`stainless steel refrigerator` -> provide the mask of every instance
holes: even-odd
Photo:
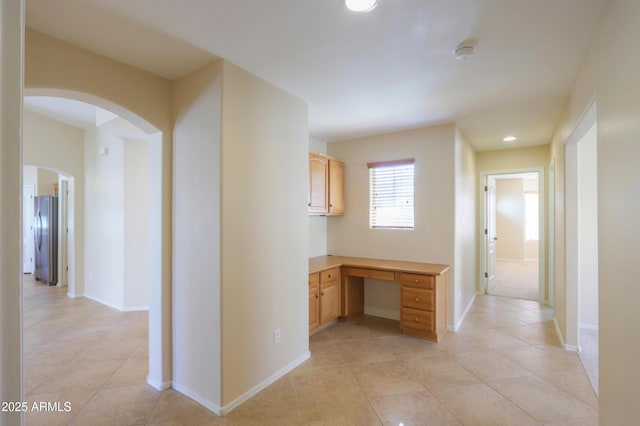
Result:
[[[34,209],[35,213],[34,224],[35,256],[35,279],[51,285],[57,285],[58,253],[58,201],[57,197],[49,196],[38,196],[34,198]]]

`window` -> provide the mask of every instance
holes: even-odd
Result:
[[[537,192],[525,192],[525,240],[530,241],[539,241],[539,217],[538,194]]]
[[[370,228],[391,228],[414,229],[414,159],[407,159],[387,162],[369,163],[370,189]]]

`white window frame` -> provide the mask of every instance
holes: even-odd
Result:
[[[398,229],[413,230],[415,226],[415,159],[404,159],[391,161],[368,163],[369,173],[370,198],[369,209],[369,223],[370,229]],[[386,191],[387,195],[386,199],[377,195],[382,191]]]

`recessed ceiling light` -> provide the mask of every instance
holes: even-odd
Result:
[[[518,139],[516,138],[518,137],[512,136],[507,136],[502,140],[505,142],[512,142]]]
[[[346,7],[352,11],[357,12],[368,12],[374,9],[377,5],[377,0],[345,0]]]

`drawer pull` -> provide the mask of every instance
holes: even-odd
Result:
[[[416,324],[417,323],[419,323],[419,319],[417,316],[415,319]]]
[[[331,278],[331,274],[328,274],[328,278]]]
[[[368,276],[371,277],[372,275],[371,271],[370,273],[369,271]]]
[[[317,299],[320,297],[316,294],[315,297]]]
[[[321,295],[324,296],[324,292],[321,292]]]
[[[416,302],[419,302],[420,300],[417,296],[415,299]]]
[[[418,279],[415,279],[415,282],[416,284],[420,282],[419,281]]]

